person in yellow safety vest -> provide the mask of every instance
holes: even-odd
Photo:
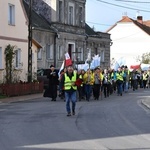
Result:
[[[145,89],[147,85],[149,75],[148,77],[148,75],[147,71],[144,71],[143,76],[143,88]]]
[[[99,97],[102,83],[103,78],[100,68],[97,67],[97,69],[96,67],[93,74],[94,78],[93,91],[93,95],[95,100],[99,100]]]
[[[123,75],[122,70],[119,66],[117,73],[116,71],[116,78],[117,90],[117,94],[121,96],[122,96],[123,89],[122,85],[123,87]]]
[[[89,68],[83,76],[83,80],[85,91],[86,100],[89,101],[92,93],[92,88],[94,80],[93,74],[90,68]]]
[[[76,92],[77,94],[77,87],[76,82],[78,78],[77,73],[78,72],[74,71],[73,66],[68,66],[67,69],[66,73],[63,74],[60,85],[60,89],[63,89],[64,87],[65,96],[66,106],[67,116],[71,116],[71,111],[72,111],[72,115],[75,115],[75,110],[77,98]],[[70,102],[72,102],[72,106],[70,109]],[[72,110],[71,109],[72,107]]]

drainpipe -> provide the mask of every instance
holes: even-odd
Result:
[[[29,3],[29,17],[28,32],[28,82],[32,82],[32,0],[30,0]]]
[[[59,34],[56,32],[54,36],[54,66],[57,67],[56,65],[57,61],[57,57],[56,59],[57,55],[57,43],[56,42],[58,37],[59,39]]]

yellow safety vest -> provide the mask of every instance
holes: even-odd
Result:
[[[123,73],[118,74],[120,73],[116,73],[117,80],[119,80],[123,81]]]
[[[143,74],[143,80],[148,80],[148,74]]]
[[[71,87],[75,90],[77,90],[77,86],[74,85],[75,81],[76,81],[77,75],[78,74],[74,73],[71,80],[70,80],[69,76],[67,76],[66,72],[65,74],[64,86],[64,90],[70,90],[71,88]]]

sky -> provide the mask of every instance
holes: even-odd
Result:
[[[138,15],[143,16],[143,20],[150,20],[150,0],[86,0],[86,22],[90,27],[94,27],[95,31],[99,31],[104,32],[112,26],[118,21],[122,19],[122,16],[127,16],[131,18],[136,20],[136,16]]]

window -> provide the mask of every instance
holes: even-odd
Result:
[[[79,7],[79,25],[81,28],[83,21],[83,15],[82,11],[83,11],[82,7]]]
[[[79,61],[83,61],[83,48],[79,47],[78,50],[78,59]]]
[[[36,62],[34,60],[34,53],[32,53],[32,63]]]
[[[17,49],[15,52],[15,68],[20,68],[21,66],[21,49]]]
[[[88,53],[87,54],[87,60],[90,61],[91,61],[91,49],[89,48],[87,48]]]
[[[63,55],[64,57],[63,52],[62,46],[58,46],[58,58],[59,60],[63,59]]]
[[[69,4],[69,8],[68,13],[69,14],[68,17],[68,24],[70,25],[74,25],[74,9],[73,5]]]
[[[54,57],[53,49],[53,45],[48,45],[47,43],[46,48],[46,58],[49,59],[53,59]]]
[[[62,1],[59,0],[59,13],[58,11],[59,15],[59,22],[63,23],[62,22],[63,18],[62,13],[63,15],[63,9],[62,11],[63,6],[62,5]]]
[[[101,57],[101,62],[104,62],[104,50],[102,50],[100,55]]]
[[[11,25],[15,25],[15,6],[11,4],[8,4],[8,24]]]
[[[98,48],[95,48],[95,53],[97,56],[98,52]]]
[[[40,60],[42,59],[42,49],[40,49],[42,48],[38,49],[37,55],[37,59]]]
[[[0,46],[0,69],[2,69],[2,48]]]

